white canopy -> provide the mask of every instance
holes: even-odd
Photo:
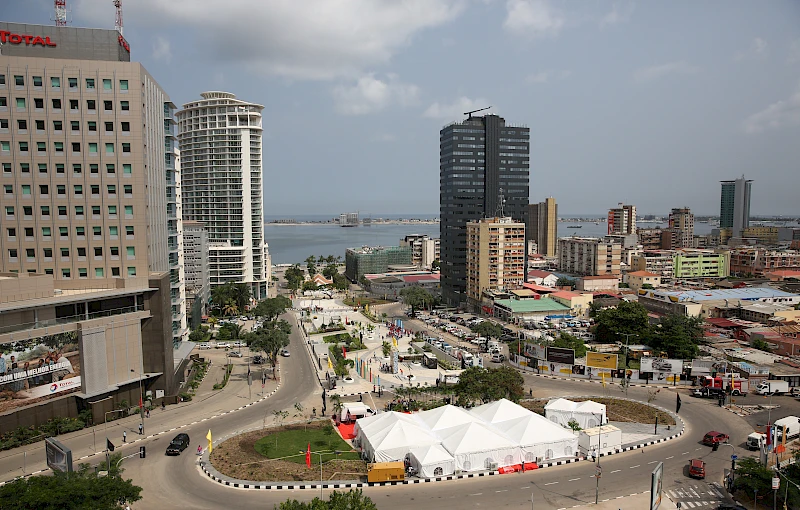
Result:
[[[423,447],[412,448],[409,453],[409,462],[416,470],[420,477],[430,477],[447,476],[455,473],[455,461],[452,455],[445,450],[442,446],[437,444]]]
[[[432,430],[435,431],[460,425],[471,422],[480,421],[480,419],[464,409],[453,405],[446,405],[419,413],[414,416]]]
[[[442,439],[442,445],[455,459],[456,468],[463,471],[479,471],[513,465],[521,463],[521,452],[518,444],[497,432],[487,425],[479,422],[472,422],[445,429],[438,431]]]
[[[361,443],[362,448],[368,459],[378,462],[403,461],[412,447],[432,445],[441,443],[439,438],[423,426],[402,420],[398,420],[377,431],[370,429],[369,433]]]
[[[564,427],[568,427],[568,423],[574,419],[582,429],[592,428],[602,424],[607,424],[606,405],[591,401],[576,402],[562,398],[558,398],[548,402],[545,407],[545,418]]]
[[[493,424],[502,421],[531,415],[535,413],[521,406],[506,399],[503,399],[479,406],[471,410],[472,414],[479,417],[485,421]]]
[[[517,418],[500,422],[495,425],[497,429],[520,446],[525,462],[536,462],[537,458],[549,459],[573,456],[578,449],[578,437],[573,433],[537,414],[534,413],[530,416]]]

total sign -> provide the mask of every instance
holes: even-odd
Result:
[[[23,34],[18,34],[7,31],[0,30],[0,43],[4,44],[7,43],[18,45],[23,43],[27,46],[34,46],[38,45],[48,47],[55,47],[56,43],[52,42],[49,36],[45,37]]]
[[[29,390],[24,392],[24,395],[30,398],[35,398],[42,397],[81,387],[81,376],[71,378],[62,380],[32,388]]]

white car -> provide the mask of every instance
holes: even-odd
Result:
[[[232,351],[228,353],[228,356],[233,357],[242,358],[243,356],[243,354],[239,351]]]
[[[210,349],[211,347],[211,345],[209,343],[205,342],[201,343],[198,343],[197,346],[198,349]]]
[[[217,343],[216,342],[215,347],[219,349],[222,348],[226,349],[231,347],[230,343],[226,342],[220,342],[222,343]]]
[[[279,353],[284,357],[290,357],[290,353],[288,349],[284,349]]]
[[[235,347],[238,348],[245,347],[248,345],[244,342],[237,341],[232,344],[234,348]]]

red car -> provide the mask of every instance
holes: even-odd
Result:
[[[710,431],[703,437],[702,444],[709,446],[713,446],[717,444],[727,443],[729,439],[728,435],[724,433],[715,431]]]
[[[689,476],[696,478],[703,479],[705,478],[705,462],[699,459],[694,459],[689,462]]]

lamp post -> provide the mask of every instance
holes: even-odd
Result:
[[[140,366],[139,381],[139,391],[140,395],[139,406],[141,424],[142,436],[144,433],[144,406],[142,386],[142,381],[143,375],[141,371],[141,367]],[[135,374],[135,370],[131,368],[130,372]]]
[[[602,446],[601,447],[602,429],[603,422],[602,419],[602,413],[599,417],[599,424],[600,422],[598,433],[598,448],[596,458],[596,472],[595,476],[596,482],[596,493],[595,504],[598,504],[599,500],[599,490],[600,468],[600,453]],[[598,416],[594,412],[593,415]]]
[[[629,344],[629,340],[631,336],[638,337],[638,334],[626,333],[620,333],[621,336],[625,336],[626,338],[626,342],[625,347],[626,349],[625,354],[626,358],[625,367],[627,370],[628,366]]]
[[[332,453],[337,455],[342,452],[338,450],[334,450],[332,451],[313,451],[309,453],[313,454],[317,454],[319,456],[320,476],[320,500],[323,496],[323,477],[322,456],[323,454],[328,453],[328,454]],[[306,451],[300,451],[301,455],[307,453]]]

